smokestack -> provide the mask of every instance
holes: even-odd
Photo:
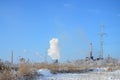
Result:
[[[56,59],[52,61],[54,62],[52,63],[57,64],[58,63],[58,59]]]
[[[13,52],[12,50],[11,57],[11,64],[13,64]]]
[[[93,59],[92,52],[92,41],[90,44],[90,59]]]

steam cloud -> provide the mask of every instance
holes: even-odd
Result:
[[[56,38],[54,38],[50,40],[50,48],[48,50],[48,55],[54,60],[61,58],[60,57],[60,53],[59,44],[59,40]]]

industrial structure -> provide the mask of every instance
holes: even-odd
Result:
[[[11,64],[13,64],[13,50],[11,53]]]
[[[90,59],[92,59],[93,61],[92,50],[92,41],[90,44]]]
[[[59,63],[58,62],[58,59],[54,59],[53,62],[55,64]]]
[[[91,56],[87,57],[86,56],[86,61],[91,60],[102,60],[103,58],[104,49],[103,46],[104,40],[103,39],[104,35],[105,35],[107,34],[103,32],[104,27],[103,23],[100,27],[100,34],[99,32],[100,40],[100,50],[98,58],[94,59],[93,55],[92,46],[92,41],[90,44],[90,51],[89,55]]]
[[[104,26],[103,23],[100,27],[101,30],[99,36],[100,34],[100,50],[99,59],[103,59],[103,51],[104,53],[103,49],[104,51],[103,46],[104,40],[103,42],[103,37],[105,34],[103,31]]]
[[[92,51],[93,53],[92,48],[92,41],[90,44],[90,54],[89,52],[90,56],[88,57],[86,57],[86,61],[90,60],[94,60],[93,59]]]

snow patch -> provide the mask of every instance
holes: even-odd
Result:
[[[118,73],[120,74],[120,70],[117,70],[113,72]]]
[[[93,72],[103,72],[107,71],[107,68],[97,68],[93,69]]]
[[[38,70],[37,71],[38,76],[39,75],[48,76],[52,76],[52,74],[50,70],[46,69],[40,69]]]

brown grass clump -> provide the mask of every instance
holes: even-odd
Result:
[[[37,65],[36,64],[35,68],[40,69],[47,69],[51,70],[52,73],[56,73],[57,72],[59,68],[59,64],[51,64],[45,63],[41,63]]]
[[[56,74],[58,72],[59,68],[59,64],[49,64],[48,69],[51,70],[52,73]]]
[[[48,69],[49,65],[48,63],[42,63],[38,64],[35,64],[35,68],[40,69],[45,69],[43,68]]]
[[[13,74],[11,70],[10,65],[3,63],[5,62],[0,62],[0,80],[16,80],[17,77]]]
[[[18,69],[18,75],[19,77],[24,76],[22,77],[27,76],[32,77],[35,73],[35,69],[34,71],[32,65],[28,62],[22,62],[24,63],[20,63]]]
[[[10,72],[11,71],[5,70],[1,73],[3,74],[0,74],[0,80],[16,80],[17,77]]]

